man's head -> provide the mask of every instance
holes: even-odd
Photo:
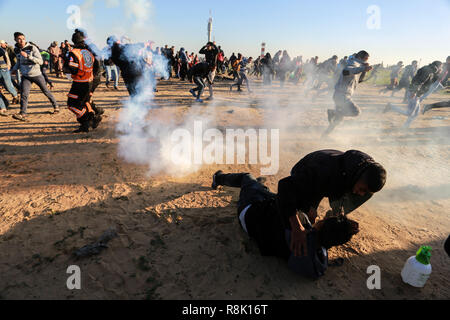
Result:
[[[358,52],[356,56],[358,59],[364,62],[367,62],[368,61],[370,56],[369,53],[363,50],[359,52]]]
[[[437,73],[441,72],[442,64],[442,62],[438,61],[433,61],[435,62],[431,63],[431,66],[435,68],[435,73]]]
[[[107,41],[107,45],[110,47],[112,47],[114,44],[119,42],[119,40],[116,36],[112,35],[113,36],[108,37],[106,43]]]
[[[379,192],[384,186],[386,182],[387,173],[385,169],[379,164],[374,162],[369,164],[355,184],[352,191],[355,195],[365,196],[366,194]]]
[[[359,224],[355,221],[349,219],[344,216],[334,217],[319,221],[314,225],[314,229],[316,229],[318,234],[318,238],[319,244],[327,249],[337,246],[342,245],[350,241],[353,236],[359,233]]]
[[[86,38],[85,34],[82,30],[76,29],[73,35],[72,36],[72,41],[76,47],[77,46],[84,44],[85,38]]]
[[[416,67],[418,65],[418,61],[414,60],[412,63],[412,65]]]
[[[0,47],[4,49],[7,47],[7,44],[5,40],[0,40]]]
[[[21,48],[25,47],[26,41],[24,34],[20,32],[15,32],[14,34],[14,38],[18,46]]]
[[[214,46],[213,42],[208,42],[207,45],[206,44],[208,50],[212,50],[213,46]]]
[[[397,65],[399,66],[403,66],[403,62],[401,61],[399,61]]]
[[[238,60],[241,60],[242,58],[242,54],[240,53],[238,53]]]

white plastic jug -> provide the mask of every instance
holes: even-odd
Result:
[[[432,272],[432,268],[430,263],[431,255],[431,247],[425,247],[420,248],[416,255],[408,259],[401,273],[402,278],[404,282],[414,287],[420,288],[424,287]]]

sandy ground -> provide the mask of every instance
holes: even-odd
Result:
[[[115,126],[127,91],[109,91],[102,85],[96,92],[95,101],[107,110],[105,120],[95,132],[75,135],[71,132],[77,127],[72,113],[65,109],[66,95],[70,85],[67,80],[56,79],[54,93],[63,110],[59,115],[46,114],[51,107],[45,97],[33,87],[29,109],[31,123],[0,117],[0,297],[4,299],[315,299],[450,299],[450,260],[442,248],[450,230],[450,159],[448,110],[435,111],[419,118],[409,130],[400,130],[405,117],[391,113],[384,115],[382,111],[387,101],[400,102],[400,93],[393,99],[379,94],[379,88],[364,84],[358,90],[355,99],[364,111],[358,119],[346,121],[330,139],[320,140],[320,134],[327,128],[326,109],[333,106],[331,98],[325,95],[313,101],[302,93],[301,88],[289,84],[282,90],[276,84],[270,91],[257,83],[254,95],[230,93],[227,82],[217,82],[216,101],[197,106],[187,91],[192,86],[186,83],[162,81],[155,99],[156,106],[148,117],[180,121],[196,112],[213,112],[217,126],[221,128],[280,128],[280,169],[277,175],[268,177],[267,185],[275,192],[278,180],[286,176],[300,158],[313,151],[329,148],[344,150],[359,149],[370,154],[388,169],[389,180],[385,189],[351,216],[360,223],[361,232],[348,245],[330,250],[330,258],[344,257],[344,266],[329,269],[326,276],[317,281],[302,278],[290,272],[284,262],[271,257],[261,257],[255,244],[241,231],[236,216],[237,189],[224,188],[213,192],[210,188],[212,174],[219,169],[229,172],[250,172],[259,177],[258,165],[230,165],[204,166],[186,177],[148,176],[148,167],[129,164],[118,156]],[[425,288],[415,289],[402,283],[400,273],[405,262],[422,245],[431,245],[433,273]],[[76,260],[72,256],[74,250],[94,241],[108,228],[115,228],[119,236],[111,241],[108,248],[97,256]],[[67,267],[76,264],[81,268],[82,290],[66,289]],[[381,290],[368,290],[366,269],[373,264],[381,268]],[[448,95],[432,95],[430,102],[448,99]],[[328,210],[325,202],[320,205],[320,216]],[[9,113],[17,112],[17,104]]]

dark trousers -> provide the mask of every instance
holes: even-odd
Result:
[[[187,62],[181,62],[180,72],[180,76],[181,80],[183,80],[184,81],[187,75],[188,69]]]
[[[218,185],[239,188],[241,189],[240,195],[238,203],[238,215],[243,210],[249,205],[253,203],[265,201],[269,197],[273,195],[268,188],[255,179],[251,174],[245,173],[240,173],[238,174],[221,174],[216,176],[216,181]]]
[[[445,101],[436,103],[431,105],[430,106],[431,109],[448,108],[450,108],[450,99],[449,101]]]
[[[28,104],[28,99],[30,92],[31,87],[33,83],[37,84],[40,89],[49,100],[52,104],[53,108],[57,106],[57,103],[53,95],[46,85],[46,82],[42,74],[35,77],[31,77],[23,76],[21,84],[21,113],[26,115]]]
[[[92,84],[88,82],[73,82],[71,89],[68,95],[68,102],[67,100],[68,109],[73,112],[76,116],[79,123],[87,127],[89,126],[89,122],[94,118],[94,113],[89,103],[90,97],[90,93]]]

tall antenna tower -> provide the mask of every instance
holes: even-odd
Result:
[[[212,34],[213,22],[212,13],[210,9],[210,17],[208,23],[207,29],[208,35],[208,42],[211,42],[212,40]]]

